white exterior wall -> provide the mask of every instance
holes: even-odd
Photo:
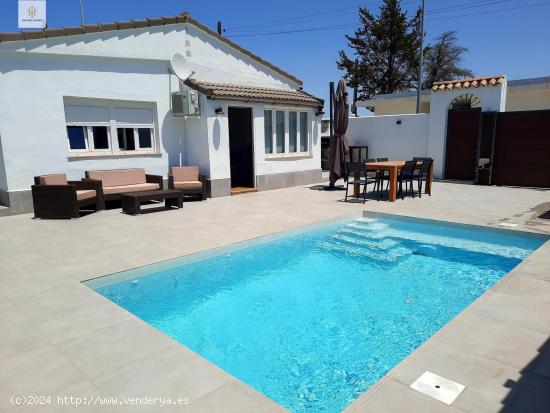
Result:
[[[220,41],[190,24],[174,25],[26,41],[0,43],[0,121],[2,157],[0,161],[0,189],[4,191],[28,191],[36,175],[65,172],[69,179],[82,179],[85,170],[142,167],[149,173],[167,176],[170,167],[185,164],[199,165],[201,172],[213,180],[230,178],[228,125],[227,116],[217,117],[213,111],[221,105],[226,113],[230,102],[210,101],[200,94],[202,115],[198,118],[173,118],[170,109],[170,92],[185,89],[174,76],[168,74],[169,61],[174,52],[184,55],[197,80],[296,89],[298,84]],[[65,97],[100,99],[112,101],[144,102],[154,107],[156,140],[158,144],[158,154],[115,155],[72,157],[68,149],[64,104]],[[263,150],[263,104],[253,104],[256,175],[320,169],[320,127],[311,109],[311,157],[266,162]],[[234,106],[244,106],[236,101]]]
[[[265,155],[264,129],[264,105],[260,105],[254,108],[254,135],[255,155],[256,175],[267,175],[292,172],[297,171],[304,171],[320,169],[320,150],[321,144],[320,140],[321,120],[315,116],[315,110],[307,108],[297,108],[295,107],[283,108],[289,110],[305,111],[309,113],[309,155],[303,156],[286,155],[282,157]],[[285,148],[289,148],[288,141],[289,134],[288,127],[288,122],[286,122],[285,129]],[[265,109],[270,109],[274,107],[268,105]]]
[[[2,145],[1,126],[0,128],[0,190],[7,191],[7,180],[5,167],[3,153]]]
[[[423,157],[430,156],[427,151],[429,123],[429,114],[404,114],[399,115],[353,117],[349,119],[348,129],[346,135],[350,145],[368,145],[368,158],[384,157],[401,160],[408,160],[415,156]],[[399,120],[402,124],[396,124]]]
[[[169,79],[166,62],[118,59],[101,59],[76,56],[63,56],[4,54],[0,60],[0,108],[0,123],[3,153],[7,178],[7,191],[29,190],[35,176],[41,174],[66,172],[69,179],[81,179],[85,170],[133,167],[140,165],[150,173],[167,176],[168,152],[183,152],[178,140],[183,137],[183,126],[180,120],[172,118],[169,112]],[[75,158],[69,157],[64,106],[65,96],[99,99],[148,102],[155,106],[156,135],[160,148],[158,155],[136,155]]]
[[[210,169],[209,147],[208,130],[206,118],[207,111],[205,105],[206,100],[203,95],[199,95],[201,107],[201,116],[196,118],[192,117],[188,117],[183,121],[185,133],[185,153],[182,157],[182,161],[181,165],[195,165],[199,166],[199,172],[211,178]]]
[[[309,144],[310,152],[309,156],[296,156],[290,155],[278,158],[266,156],[264,140],[264,109],[273,107],[258,103],[251,103],[220,101],[203,99],[203,114],[208,114],[208,132],[210,175],[212,179],[223,179],[230,178],[229,134],[228,117],[228,107],[252,107],[253,128],[254,172],[255,176],[314,170],[320,169],[320,119],[315,117],[315,109],[294,107],[277,107],[277,109],[287,110],[307,111],[309,115],[310,139]],[[214,110],[219,107],[223,108],[225,116],[216,116]],[[286,133],[288,139],[288,123]]]
[[[481,107],[483,111],[504,111],[505,109],[507,86],[505,82],[496,86],[462,89],[434,92],[431,93],[431,107],[429,115],[429,132],[427,154],[434,159],[434,176],[439,179],[443,179],[444,171],[447,119],[447,114],[449,106],[452,100],[458,96],[464,94],[471,94],[479,98]]]
[[[487,111],[504,111],[506,100],[506,83],[501,85],[481,88],[432,92],[430,102],[430,113],[422,114],[406,114],[350,118],[347,135],[350,144],[369,145],[369,157],[388,157],[392,159],[410,159],[415,156],[432,157],[434,161],[434,176],[439,179],[443,178],[445,154],[447,114],[450,103],[456,97],[462,94],[472,94],[480,99],[482,110]],[[396,124],[396,120],[402,120],[401,125]]]

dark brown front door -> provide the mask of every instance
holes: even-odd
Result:
[[[481,109],[471,109],[467,110],[448,110],[447,129],[445,167],[445,179],[468,180],[473,181],[475,177],[475,173],[477,165],[477,160],[478,140],[480,129]]]
[[[253,152],[252,110],[251,108],[228,107],[229,136],[230,158],[231,184],[231,188],[240,187],[254,187]]]

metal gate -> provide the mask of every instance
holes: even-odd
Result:
[[[445,179],[467,180],[473,181],[476,173],[478,152],[478,142],[480,141],[481,115],[481,108],[464,110],[448,110],[445,161]]]

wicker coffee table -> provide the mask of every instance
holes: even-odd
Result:
[[[183,194],[180,190],[163,189],[159,190],[126,193],[121,195],[122,208],[123,212],[132,215],[142,214],[141,203],[149,201],[165,201],[165,207],[168,209],[176,206],[182,209],[183,205]]]

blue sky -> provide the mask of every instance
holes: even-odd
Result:
[[[364,5],[376,11],[381,1],[327,0],[203,0],[199,1],[165,0],[160,1],[140,0],[83,0],[85,23],[109,22],[177,14],[187,10],[194,18],[215,29],[217,20],[222,20],[228,37],[239,44],[302,79],[306,90],[326,99],[329,80],[337,81],[340,75],[335,63],[340,49],[347,49],[345,34],[351,34],[357,25],[357,6]],[[509,79],[550,76],[550,0],[426,0],[426,29],[428,42],[446,30],[457,30],[460,44],[470,49],[463,63],[477,75],[507,74]],[[47,0],[47,18],[49,28],[78,25],[80,21],[78,0]],[[17,0],[0,0],[0,31],[17,31]],[[403,7],[413,12],[421,0],[402,0]],[[273,35],[257,35],[261,33],[299,30],[312,29],[314,31]]]

